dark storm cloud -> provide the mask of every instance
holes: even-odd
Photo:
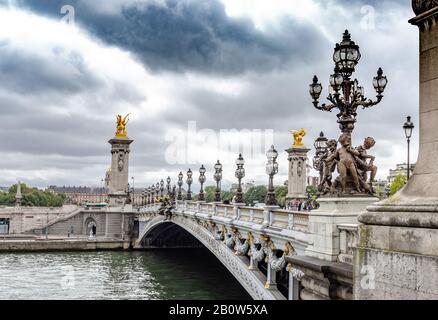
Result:
[[[73,52],[69,52],[68,57],[58,58],[65,53],[62,48],[54,48],[43,57],[35,54],[16,49],[0,44],[0,81],[2,84],[2,88],[19,93],[33,94],[43,91],[52,91],[61,94],[72,94],[80,92],[86,89],[94,88],[102,84],[96,76],[86,67],[80,54]],[[51,55],[53,59],[49,61],[46,57]]]
[[[280,31],[270,33],[257,31],[250,19],[232,18],[227,15],[223,4],[217,0],[167,0],[164,5],[155,3],[151,1],[146,4],[141,1],[129,3],[121,7],[120,12],[114,13],[99,9],[99,2],[87,3],[83,1],[47,0],[18,0],[18,4],[35,12],[57,18],[61,18],[60,9],[63,5],[70,4],[75,8],[76,21],[93,34],[109,44],[123,48],[132,52],[151,70],[194,71],[224,74],[236,74],[250,70],[265,71],[282,67],[292,61],[297,64],[309,62],[316,50],[308,50],[324,40],[320,34],[308,25],[299,23],[291,19],[282,18]]]
[[[144,103],[146,95],[163,95],[171,101],[153,118],[148,118],[148,103],[129,125],[129,133],[133,139],[130,170],[139,185],[151,183],[155,173],[170,170],[176,174],[181,170],[194,169],[194,164],[169,166],[164,157],[169,142],[164,139],[168,129],[181,128],[184,132],[188,121],[197,120],[198,129],[276,129],[275,145],[280,151],[292,142],[287,130],[303,127],[310,130],[305,142],[311,147],[313,139],[322,129],[330,139],[340,136],[335,113],[325,113],[314,109],[307,89],[313,74],[318,74],[324,86],[324,98],[327,93],[328,76],[333,70],[332,56],[334,43],[323,36],[322,28],[338,42],[345,28],[349,28],[355,41],[361,46],[363,56],[356,74],[371,99],[375,95],[370,82],[378,67],[383,66],[390,81],[382,104],[372,109],[359,111],[358,121],[354,135],[354,144],[358,146],[367,135],[373,135],[378,143],[371,153],[378,157],[377,165],[394,167],[393,146],[405,146],[401,128],[405,115],[418,113],[418,91],[417,30],[406,22],[412,13],[408,3],[397,1],[322,1],[321,19],[325,24],[313,25],[301,19],[299,23],[290,17],[282,17],[277,20],[275,30],[257,31],[249,20],[228,17],[219,1],[166,1],[164,5],[145,4],[145,0],[129,1],[119,10],[102,10],[98,1],[41,1],[17,1],[31,11],[60,19],[60,7],[69,3],[75,6],[77,23],[100,41],[129,51],[148,68],[158,71],[188,72],[187,77],[165,72],[155,75],[158,80],[168,77],[172,84],[166,92],[138,92],[129,80],[102,79],[98,72],[89,69],[79,53],[52,50],[42,57],[40,49],[16,50],[7,42],[0,42],[0,106],[2,113],[2,154],[0,166],[9,175],[2,175],[1,184],[14,182],[19,171],[32,184],[42,186],[49,184],[81,184],[98,185],[110,160],[108,138],[114,134],[114,113],[123,112],[119,107],[125,101],[128,106]],[[361,30],[361,7],[367,3],[376,7],[376,29]],[[215,90],[219,81],[231,81],[238,84],[236,92]],[[339,5],[352,16],[329,15],[334,5]],[[406,25],[397,25],[392,15],[401,13]],[[281,160],[282,171],[288,165],[284,156]],[[257,171],[264,176],[264,162]],[[211,85],[202,86],[204,77]],[[43,174],[33,173],[46,168]],[[121,1],[104,2],[109,5]]]

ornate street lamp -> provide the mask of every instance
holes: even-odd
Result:
[[[267,194],[266,201],[266,205],[269,206],[277,206],[277,202],[273,183],[273,179],[274,175],[278,173],[278,162],[277,164],[278,153],[275,149],[274,146],[271,146],[266,155],[268,160],[266,167],[266,172],[269,176],[268,192]]]
[[[331,111],[336,108],[340,111],[337,115],[340,128],[343,133],[351,134],[355,126],[358,107],[368,108],[378,104],[382,101],[384,91],[388,82],[381,68],[379,68],[376,76],[373,81],[373,85],[377,93],[376,100],[367,99],[364,95],[364,89],[360,86],[357,79],[353,80],[350,79],[361,57],[359,47],[352,39],[347,29],[343,36],[342,42],[336,45],[333,57],[335,64],[334,74],[330,76],[329,94],[327,98],[330,103],[329,105],[323,104],[319,106],[319,99],[322,92],[322,86],[319,82],[317,76],[314,77],[309,91],[316,109],[326,111]]]
[[[151,203],[154,204],[155,202],[155,187],[153,184],[151,187],[151,193],[150,195],[151,199]]]
[[[205,168],[203,164],[199,170],[200,175],[199,177],[199,181],[201,185],[201,187],[198,199],[200,201],[205,201],[205,196],[203,186],[206,180],[205,173],[206,173],[206,169]]]
[[[241,181],[245,176],[245,171],[244,166],[245,162],[242,156],[242,154],[239,154],[239,156],[236,161],[236,165],[237,167],[236,169],[235,176],[238,180],[238,186],[236,194],[235,203],[242,203],[244,202],[243,197],[243,193],[242,188]]]
[[[171,191],[171,179],[169,176],[166,181],[167,183],[167,194],[170,195]]]
[[[315,148],[315,155],[313,159],[313,168],[319,172],[320,176],[320,184],[323,179],[323,172],[324,166],[322,160],[321,162],[321,158],[326,152],[328,147],[327,145],[328,139],[325,137],[323,132],[321,132],[319,137],[315,140],[314,146]]]
[[[162,198],[164,195],[164,182],[162,179],[160,182],[160,192]]]
[[[191,185],[193,181],[192,175],[193,177],[193,173],[190,168],[187,172],[187,178],[186,182],[188,185],[188,189],[187,193],[186,200],[192,200],[191,187]]]
[[[172,192],[172,196],[173,200],[175,200],[176,194],[176,187],[177,189],[176,185],[173,185]]]
[[[215,198],[214,201],[217,202],[221,202],[221,185],[220,185],[222,178],[222,169],[223,167],[219,160],[218,160],[214,167],[215,170],[214,179],[216,182]]]
[[[156,197],[158,198],[159,197],[160,187],[160,183],[157,182],[155,187],[156,193]]]
[[[410,140],[412,136],[413,130],[415,127],[411,120],[411,116],[409,116],[408,115],[407,120],[403,127],[407,141],[407,180],[411,179],[410,178]]]
[[[182,200],[182,190],[181,190],[183,183],[183,174],[181,171],[178,176],[178,193],[177,200]]]
[[[150,195],[151,193],[150,187],[147,187],[146,190],[146,205],[152,204],[151,203]]]

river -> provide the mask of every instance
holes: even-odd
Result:
[[[130,252],[116,251],[86,252],[11,253],[0,253],[0,299],[47,299],[64,300],[83,299],[87,300],[116,299],[158,300],[174,299],[205,300],[251,299],[237,281],[217,259],[207,249],[186,249],[178,250],[134,251]]]

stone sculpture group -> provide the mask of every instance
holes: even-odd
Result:
[[[327,149],[320,159],[320,165],[322,166],[319,189],[320,194],[331,194],[354,195],[373,194],[374,192],[372,185],[377,172],[377,168],[374,164],[375,156],[369,155],[367,151],[375,145],[375,140],[371,137],[367,137],[362,145],[355,148],[351,146],[351,134],[344,133],[340,137],[338,141],[334,140],[327,141]],[[333,180],[333,175],[336,169],[338,173],[338,177]],[[338,142],[341,146],[338,149]],[[368,172],[370,174],[368,179]]]

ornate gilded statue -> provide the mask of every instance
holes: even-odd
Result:
[[[293,135],[294,139],[293,147],[304,147],[303,139],[306,134],[306,130],[302,128],[299,130],[289,130],[289,132]]]
[[[123,115],[117,115],[116,120],[117,125],[115,134],[116,138],[127,138],[127,135],[126,126],[129,121],[129,115],[131,114],[128,114],[124,117],[121,116]]]

